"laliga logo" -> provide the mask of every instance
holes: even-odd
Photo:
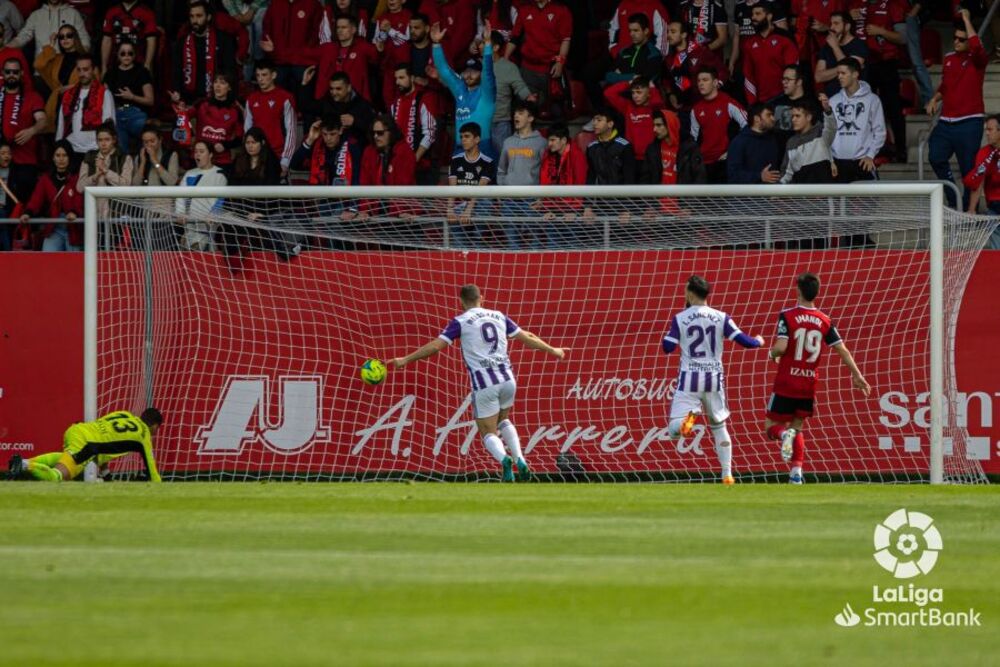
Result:
[[[880,524],[875,527],[874,535],[875,559],[881,567],[890,572],[898,579],[908,579],[923,574],[928,574],[933,568],[943,547],[942,538],[937,528],[932,525],[933,519],[926,514],[899,509],[891,514]]]

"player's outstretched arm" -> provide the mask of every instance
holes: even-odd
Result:
[[[534,334],[528,331],[521,329],[513,338],[533,349],[541,350],[551,355],[561,359],[565,357],[565,352],[570,348],[559,348],[553,347]]]
[[[843,362],[851,372],[853,385],[867,396],[871,392],[871,387],[862,375],[856,364],[856,362],[844,343],[839,343],[832,348],[841,358]]]
[[[400,369],[412,362],[420,360],[432,356],[448,347],[447,343],[439,338],[429,342],[420,348],[405,357],[391,359],[390,364],[395,368]]]

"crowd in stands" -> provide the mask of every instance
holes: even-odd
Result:
[[[882,163],[907,160],[905,112],[938,115],[929,143],[929,160],[939,179],[955,180],[950,161],[957,160],[965,186],[963,209],[1000,212],[1000,118],[986,118],[983,91],[986,65],[1000,54],[1000,11],[991,26],[991,49],[984,46],[971,22],[997,0],[951,0],[941,17],[954,22],[954,43],[943,60],[940,86],[932,88],[919,38],[933,4],[914,0],[447,0],[190,0],[146,6],[142,0],[0,0],[0,116],[0,216],[20,220],[21,225],[0,225],[0,249],[77,250],[82,244],[83,189],[92,186],[147,185],[547,185],[843,183],[876,179]],[[177,200],[177,214],[187,221],[182,246],[238,254],[238,233],[222,243],[202,218],[216,206],[209,199]],[[459,234],[474,234],[475,203],[455,199],[447,210]],[[546,219],[589,213],[583,199],[538,207]],[[338,211],[343,216],[394,215],[391,200]],[[509,247],[544,243],[537,232],[510,225]],[[903,100],[899,70],[913,68],[917,99]],[[496,203],[505,218],[529,213],[523,199]]]

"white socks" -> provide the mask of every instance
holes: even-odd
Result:
[[[492,433],[485,436],[483,439],[485,447],[490,454],[495,458],[498,463],[502,463],[506,455],[503,443],[497,435]]]
[[[731,439],[725,424],[711,427],[716,452],[721,468],[721,474],[723,478],[731,475],[732,450]]]
[[[498,425],[499,434],[515,462],[523,459],[523,455],[517,431],[513,424],[507,418]]]
[[[800,466],[795,466],[791,468],[790,475],[793,476],[801,476],[802,474],[802,467]]]

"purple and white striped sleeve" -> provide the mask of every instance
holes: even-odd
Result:
[[[506,330],[506,335],[508,338],[516,336],[517,334],[521,332],[521,328],[512,320],[508,317],[505,316]]]
[[[458,318],[453,318],[439,336],[440,339],[443,340],[450,345],[456,340],[460,338],[461,332],[461,326],[457,319]]]
[[[671,325],[669,330],[662,340],[662,348],[665,354],[669,354],[672,353],[679,343],[679,326],[676,315],[671,319]]]

